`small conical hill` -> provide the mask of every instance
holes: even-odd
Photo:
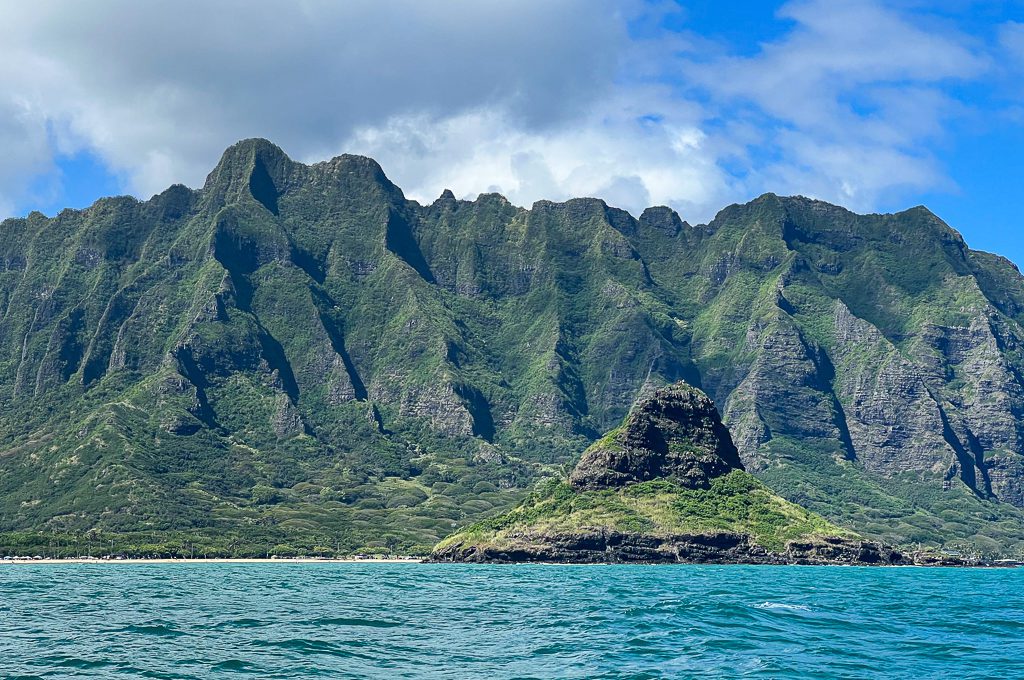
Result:
[[[655,391],[635,405],[622,425],[587,449],[566,482],[548,481],[512,512],[474,525],[438,544],[432,557],[439,561],[504,562],[531,561],[568,562],[636,562],[845,563],[873,564],[899,562],[904,558],[898,553],[867,542],[781,497],[743,470],[736,449],[711,400],[699,390],[681,382]]]

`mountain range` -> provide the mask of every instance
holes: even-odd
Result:
[[[370,158],[347,155],[311,165],[294,162],[269,141],[254,139],[230,147],[199,191],[176,185],[147,201],[117,196],[49,218],[39,213],[0,223],[0,543],[10,546],[108,542],[145,552],[175,552],[199,544],[216,555],[377,550],[424,552],[454,529],[515,507],[541,478],[562,475],[599,436],[621,422],[637,399],[681,379],[710,395],[731,432],[744,468],[781,496],[867,538],[894,545],[965,546],[990,555],[1016,554],[1024,544],[1024,276],[1005,258],[969,249],[959,234],[923,206],[888,215],[860,215],[820,201],[769,194],[722,210],[709,224],[691,225],[668,207],[650,207],[637,217],[590,197],[517,208],[497,193],[460,201],[448,190],[428,206],[407,199]]]

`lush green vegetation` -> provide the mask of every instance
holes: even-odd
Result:
[[[782,551],[787,541],[824,536],[849,536],[853,534],[802,508],[781,498],[751,475],[740,469],[713,480],[709,489],[687,489],[663,479],[629,485],[620,489],[579,491],[558,480],[547,480],[518,507],[509,513],[476,523],[439,543],[438,550],[454,542],[469,545],[503,545],[511,534],[524,531],[540,535],[558,535],[593,528],[659,536],[728,532],[750,535],[753,542],[769,550]]]
[[[665,208],[635,218],[592,198],[517,208],[495,194],[468,203],[446,196],[425,207],[406,200],[370,159],[347,156],[314,166],[297,165],[267,141],[249,140],[230,148],[201,191],[176,186],[144,203],[122,196],[48,219],[39,213],[0,224],[0,542],[7,552],[103,535],[126,551],[187,541],[235,554],[263,554],[271,543],[302,550],[422,549],[459,527],[513,508],[538,478],[563,471],[596,436],[618,423],[644,387],[686,378],[713,396],[752,471],[786,496],[866,535],[898,543],[974,541],[988,550],[1013,549],[1024,533],[1021,450],[1024,280],[1006,260],[968,250],[956,234],[924,209],[865,217],[807,199],[770,196],[723,210],[711,225],[691,227]],[[856,319],[851,330],[838,322],[844,308]]]
[[[855,527],[863,534],[884,542],[909,548],[940,547],[963,549],[985,558],[1014,557],[1024,554],[1024,534],[1021,530],[1021,510],[1008,504],[986,501],[963,486],[954,484],[944,490],[941,478],[923,479],[918,474],[905,474],[883,479],[866,474],[856,463],[809,452],[800,442],[777,440],[772,444],[778,463],[760,474],[762,480],[795,503],[825,516],[842,526]]]

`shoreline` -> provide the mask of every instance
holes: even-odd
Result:
[[[204,564],[417,564],[485,564],[503,566],[529,565],[534,566],[609,566],[624,565],[673,566],[699,565],[706,566],[751,566],[830,567],[897,568],[1007,569],[1022,568],[1024,564],[981,563],[977,564],[882,564],[802,563],[714,562],[571,562],[539,561],[507,562],[440,562],[421,557],[408,556],[404,557],[374,558],[370,557],[324,558],[307,557],[291,558],[126,558],[118,559],[86,558],[0,559],[0,565],[80,565],[109,564],[118,565],[173,564],[181,565]]]
[[[0,559],[0,565],[26,565],[99,564],[248,564],[282,564],[297,563],[301,564],[324,563],[348,563],[415,564],[424,562],[421,557],[371,558],[325,558],[303,557],[301,558],[125,558],[120,559],[86,558]]]

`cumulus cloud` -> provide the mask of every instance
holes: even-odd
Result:
[[[352,0],[342,3],[325,0],[140,3],[130,0],[66,3],[5,3],[0,39],[0,109],[4,142],[28,140],[16,158],[5,154],[0,173],[29,176],[47,167],[54,152],[88,149],[129,177],[129,189],[145,196],[176,180],[198,184],[225,146],[245,136],[267,136],[301,159],[333,153],[357,127],[408,115],[449,116],[486,106],[500,111],[519,129],[536,129],[564,121],[608,93],[626,37],[625,25],[613,0],[585,0],[504,2],[473,0],[427,3],[414,0]]]
[[[55,174],[54,156],[88,151],[125,179],[127,190],[145,197],[176,181],[199,186],[223,149],[241,137],[266,136],[299,160],[315,161],[346,151],[373,155],[408,195],[427,202],[449,187],[460,197],[497,189],[519,204],[591,194],[636,212],[650,204],[670,204],[692,220],[706,220],[722,205],[767,191],[808,194],[868,210],[893,193],[933,189],[949,183],[946,171],[927,150],[965,107],[950,85],[983,77],[990,64],[984,48],[947,26],[871,0],[803,0],[782,5],[778,18],[791,26],[773,41],[734,57],[732,46],[688,30],[671,5],[609,0],[453,0],[436,4],[416,0],[182,1],[157,4],[120,0],[74,3],[5,3],[0,44],[0,213],[29,206]],[[1003,51],[1017,50],[1018,30],[1009,26],[1001,36]]]
[[[716,153],[690,116],[676,114],[670,119],[640,116],[626,103],[613,98],[596,104],[588,114],[570,122],[533,130],[521,128],[497,110],[484,109],[436,119],[421,115],[394,117],[382,125],[359,128],[344,146],[378,159],[393,176],[409,179],[402,184],[407,194],[422,201],[432,200],[446,187],[469,199],[482,191],[498,191],[515,203],[526,205],[540,198],[563,200],[576,196],[596,196],[637,213],[652,204],[671,204],[685,213],[706,210],[708,205],[720,205],[732,192],[727,175],[715,164]]]
[[[0,207],[0,216],[10,215],[15,208],[15,200],[21,196],[30,193],[34,177],[52,171],[52,163],[46,139],[45,117],[31,107],[28,103],[13,97],[5,100],[0,98],[0,146],[3,150],[0,166]]]

